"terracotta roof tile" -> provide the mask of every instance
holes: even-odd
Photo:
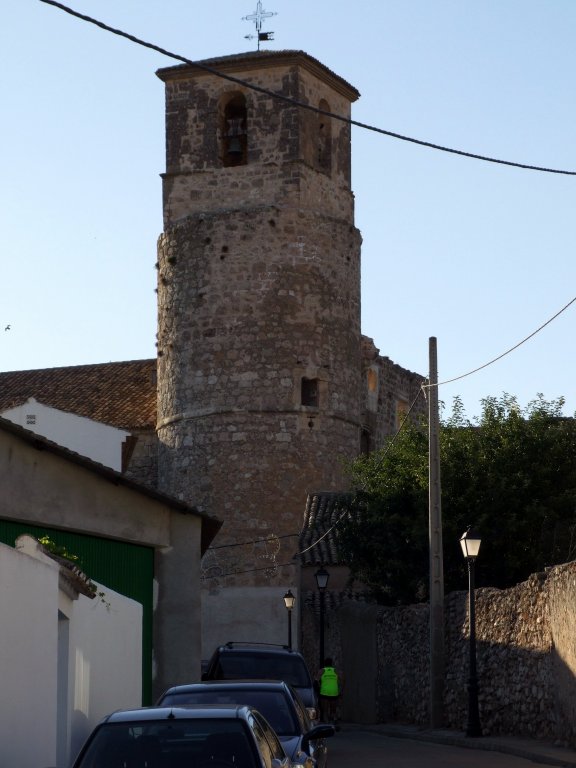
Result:
[[[302,565],[340,565],[340,560],[337,547],[337,524],[343,516],[354,514],[352,508],[353,494],[347,493],[323,492],[308,495],[303,528],[300,535],[299,544],[300,557]]]
[[[44,405],[123,429],[154,429],[156,422],[156,359],[131,361],[0,373],[0,413],[33,398]]]

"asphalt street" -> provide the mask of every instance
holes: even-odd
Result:
[[[484,748],[477,748],[469,742],[462,745],[445,744],[407,738],[397,738],[369,730],[362,730],[357,726],[349,730],[345,725],[329,742],[329,768],[421,768],[425,766],[429,768],[534,768],[535,762],[559,765],[555,761],[543,759],[537,754],[531,758]]]

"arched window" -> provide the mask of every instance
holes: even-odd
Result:
[[[331,118],[324,114],[318,114],[317,131],[317,166],[320,171],[330,176],[332,169],[332,131]],[[319,104],[319,109],[325,112],[330,112],[330,106],[326,100],[322,99]]]
[[[222,162],[225,167],[247,164],[247,116],[246,99],[243,94],[236,93],[227,96],[222,112],[221,137],[221,154]]]

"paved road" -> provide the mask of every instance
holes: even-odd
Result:
[[[329,740],[329,768],[534,768],[535,763],[527,759],[513,755],[479,749],[432,743],[404,738],[396,738],[368,731],[353,730],[347,731],[345,727]]]

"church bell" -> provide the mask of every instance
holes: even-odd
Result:
[[[240,118],[234,118],[227,121],[228,125],[227,138],[228,136],[227,149],[227,154],[231,156],[239,156],[243,154],[243,148],[242,137],[245,133],[243,126],[243,120]]]

